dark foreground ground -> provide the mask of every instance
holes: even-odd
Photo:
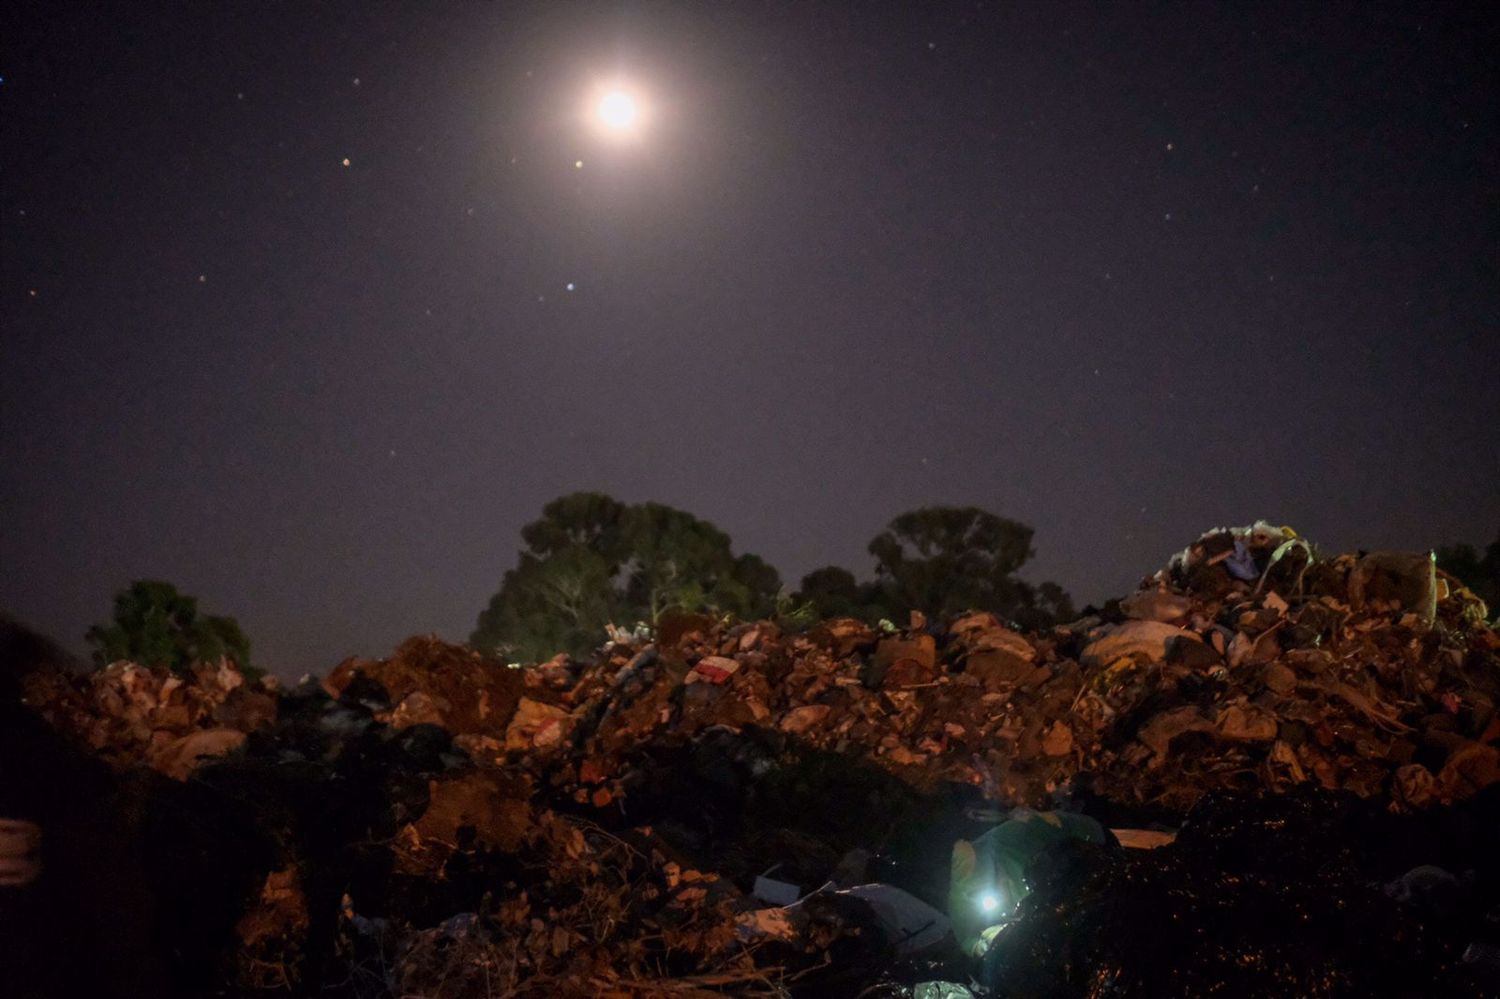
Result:
[[[1473,597],[1409,558],[1315,558],[1280,536],[1210,533],[1129,597],[1069,626],[1022,636],[984,613],[884,630],[841,619],[805,628],[687,617],[665,621],[650,638],[607,646],[592,660],[515,668],[431,639],[411,639],[388,660],[344,662],[323,681],[283,691],[216,666],[179,678],[124,663],[84,677],[31,669],[0,725],[0,810],[42,828],[44,872],[31,886],[0,888],[8,995],[667,996],[713,995],[896,996],[913,995],[1192,996],[1497,995],[1500,946],[1499,641]],[[1147,851],[1074,845],[1041,857],[1029,874],[1034,891],[982,961],[941,938],[920,949],[859,898],[819,886],[887,882],[943,910],[951,849],[1016,805],[1081,809],[1113,827],[1180,829],[1174,844]],[[757,876],[768,872],[809,897],[789,910],[753,896]]]

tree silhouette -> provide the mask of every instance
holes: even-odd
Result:
[[[708,610],[749,618],[770,614],[781,585],[778,573],[755,554],[734,555],[728,534],[688,512],[657,503],[627,505],[601,493],[579,492],[555,499],[544,507],[542,517],[523,528],[524,548],[516,568],[507,573],[470,637],[471,645],[528,660],[544,659],[560,651],[581,656],[600,642],[607,624],[655,623],[667,609]]]
[[[875,579],[861,584],[848,570],[830,565],[805,575],[797,598],[812,604],[820,616],[855,616],[871,622],[882,617],[898,618],[915,609],[935,619],[969,610],[988,610],[1025,627],[1035,628],[1072,617],[1075,611],[1067,593],[1055,583],[1029,584],[1015,575],[1032,555],[1032,527],[977,508],[933,506],[902,513],[869,543],[868,550],[876,560]]]
[[[156,580],[138,580],[116,595],[111,623],[92,626],[85,637],[94,647],[93,658],[98,666],[121,660],[182,672],[195,663],[229,659],[242,670],[250,670],[250,643],[234,617],[200,615],[195,598],[180,593],[172,583]]]
[[[1474,546],[1467,544],[1457,544],[1438,548],[1435,553],[1438,566],[1456,577],[1487,604],[1491,615],[1500,610],[1500,535],[1489,544],[1482,555]]]

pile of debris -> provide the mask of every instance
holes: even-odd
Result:
[[[651,636],[620,635],[593,659],[514,667],[429,637],[408,639],[388,660],[346,660],[324,680],[283,692],[222,666],[177,677],[122,663],[87,677],[34,676],[27,700],[58,728],[120,769],[144,764],[167,776],[144,790],[160,823],[223,834],[234,815],[240,861],[221,872],[216,896],[199,885],[162,903],[182,934],[222,959],[179,971],[181,988],[312,991],[338,980],[351,995],[857,994],[881,982],[964,973],[964,959],[941,937],[949,847],[978,828],[983,810],[1085,803],[1099,815],[1175,825],[1205,804],[1269,794],[1359,801],[1381,814],[1441,811],[1500,783],[1500,643],[1481,602],[1421,556],[1380,553],[1323,559],[1291,530],[1261,525],[1207,532],[1132,594],[1083,619],[1037,634],[1020,634],[987,612],[878,628],[839,618],[793,634],[777,623],[669,616]],[[1135,885],[1184,863],[1210,884],[1189,852],[1171,846],[1130,868]],[[1008,953],[1061,954],[1050,922],[1011,936]],[[1114,911],[1096,877],[1074,910],[1084,922]],[[215,851],[208,832],[195,851],[177,842],[158,859],[163,870]],[[838,891],[880,879],[897,895]],[[1431,961],[1452,961],[1454,948],[1430,947]]]
[[[631,756],[643,748],[688,743],[709,729],[769,729],[806,745],[866,760],[927,791],[944,782],[971,783],[997,804],[1045,806],[1065,787],[1179,816],[1210,790],[1286,789],[1306,783],[1415,808],[1460,800],[1499,780],[1500,643],[1480,601],[1435,569],[1427,555],[1345,555],[1323,563],[1289,530],[1260,527],[1207,533],[1136,593],[1098,614],[1039,635],[1021,635],[986,613],[968,614],[939,627],[916,616],[907,631],[878,632],[850,618],[824,622],[805,634],[787,635],[768,622],[734,624],[703,618],[669,619],[652,645],[615,645],[589,665],[555,661],[525,673],[526,690],[500,749],[555,764],[570,780],[577,800],[603,806],[632,792]]]
[[[118,769],[144,764],[177,779],[186,779],[201,759],[218,756],[243,746],[248,733],[274,723],[278,709],[278,686],[274,678],[248,679],[228,661],[212,665],[198,665],[182,675],[127,662],[116,662],[96,672],[77,676],[58,672],[36,672],[26,679],[25,699],[58,731]]]

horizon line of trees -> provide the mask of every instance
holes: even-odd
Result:
[[[655,625],[667,610],[728,614],[743,619],[777,616],[805,620],[851,615],[873,624],[883,618],[903,618],[913,609],[935,618],[967,610],[987,610],[1024,627],[1040,627],[1075,614],[1067,591],[1053,581],[1034,585],[1017,578],[1016,573],[1034,554],[1031,527],[975,507],[930,506],[896,516],[867,546],[875,561],[873,577],[862,581],[846,568],[828,565],[806,574],[796,592],[786,593],[778,572],[757,554],[735,553],[728,534],[688,512],[656,503],[626,504],[599,492],[576,492],[553,500],[521,531],[525,547],[477,622],[469,644],[484,651],[534,662],[560,652],[581,656],[598,645],[608,626]]]
[[[1055,582],[1029,583],[1016,574],[1034,556],[1032,527],[973,506],[927,506],[898,515],[866,546],[875,563],[872,576],[862,580],[847,568],[829,565],[807,572],[796,590],[788,594],[776,569],[755,553],[735,553],[729,534],[691,513],[655,502],[626,504],[603,493],[580,491],[553,499],[521,532],[524,548],[479,617],[468,643],[484,652],[535,662],[561,652],[581,657],[599,645],[610,626],[656,625],[667,611],[708,612],[749,620],[772,617],[794,624],[835,617],[855,617],[873,625],[882,619],[902,620],[913,610],[935,620],[970,610],[988,611],[1019,628],[1038,629],[1077,616],[1070,594]],[[197,600],[162,580],[136,580],[115,596],[111,621],[88,628],[86,635],[97,667],[122,659],[184,672],[195,663],[229,659],[245,672],[260,673],[250,662],[250,641],[234,617],[200,613]],[[1500,539],[1482,551],[1469,544],[1446,545],[1435,550],[1437,565],[1460,580],[1494,610],[1500,607]]]

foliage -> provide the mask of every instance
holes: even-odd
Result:
[[[155,580],[137,580],[116,595],[111,623],[92,626],[85,636],[94,649],[93,658],[100,667],[115,661],[124,660],[180,672],[197,663],[229,659],[243,671],[250,671],[250,643],[234,617],[200,615],[195,598],[180,593],[171,583]]]
[[[812,603],[800,599],[789,593],[782,592],[777,595],[770,618],[786,630],[793,632],[800,632],[814,624],[820,616]]]
[[[608,623],[656,622],[666,610],[710,611],[751,618],[772,614],[780,587],[779,574],[759,556],[733,553],[730,536],[715,526],[684,511],[656,503],[627,505],[601,493],[581,492],[554,499],[543,508],[542,516],[522,529],[525,547],[516,568],[507,573],[469,639],[472,645],[528,660],[544,659],[560,651],[582,656],[599,642]]]
[[[889,615],[882,591],[874,582],[859,583],[849,570],[836,566],[827,566],[810,572],[803,577],[797,598],[813,606],[818,618],[853,617],[872,622]]]
[[[1487,604],[1492,615],[1500,610],[1500,535],[1489,545],[1482,555],[1473,545],[1459,544],[1441,547],[1436,550],[1436,560],[1439,567],[1455,576]]]
[[[1013,575],[1031,555],[1032,528],[973,507],[926,507],[900,515],[869,543],[868,550],[876,559],[876,580],[895,608],[920,610],[934,618],[972,608],[1007,612],[1024,601]]]
[[[804,576],[798,597],[812,604],[821,616],[853,616],[871,622],[885,618],[901,621],[909,610],[918,610],[935,619],[973,609],[991,611],[1024,627],[1037,628],[1075,615],[1069,595],[1056,583],[1029,584],[1014,575],[1033,554],[1031,527],[974,507],[926,507],[897,516],[867,547],[876,560],[875,579],[861,584],[848,570],[830,565]]]
[[[1017,580],[1018,603],[1005,615],[1023,628],[1040,630],[1057,624],[1074,620],[1079,616],[1069,593],[1056,582],[1046,581],[1036,586]]]

